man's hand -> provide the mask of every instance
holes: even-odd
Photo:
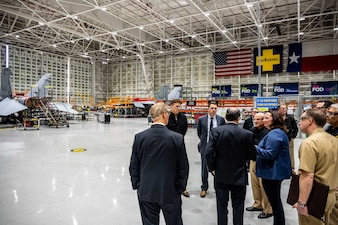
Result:
[[[303,207],[302,207],[297,203],[299,202],[295,203],[292,207],[297,209],[298,213],[301,215],[307,216],[309,215],[308,213],[308,209],[306,205]]]
[[[210,173],[214,176],[215,176],[215,170]]]

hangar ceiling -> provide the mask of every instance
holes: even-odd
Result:
[[[337,37],[338,17],[338,0],[262,0],[258,1],[246,0],[0,0],[0,43],[19,46],[40,51],[45,51],[72,57],[82,57],[94,60],[121,60],[125,58],[135,58],[140,56],[145,59],[171,55],[192,54],[209,51],[213,52],[225,50],[257,47],[259,39],[262,46],[267,46],[315,40],[333,39]]]

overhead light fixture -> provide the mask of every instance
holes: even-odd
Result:
[[[304,35],[304,32],[299,32],[299,35]]]
[[[176,21],[174,20],[173,20],[168,21],[172,24]]]
[[[139,44],[142,46],[145,46],[145,44],[143,43]]]
[[[102,11],[106,11],[108,9],[106,7],[102,7],[101,9]]]
[[[185,48],[181,48],[181,51],[185,51],[186,49]]]
[[[336,27],[332,30],[337,31],[338,31],[338,27]]]
[[[221,31],[224,33],[226,33],[229,32],[225,29]]]
[[[209,45],[205,45],[206,48],[209,48],[211,46]]]
[[[204,12],[206,13],[202,13],[207,17],[211,16],[210,15],[210,13],[208,12]]]
[[[168,42],[169,42],[169,39],[166,39],[163,41]]]
[[[195,38],[196,38],[196,35],[193,35],[190,37]]]
[[[111,32],[111,34],[115,36],[116,34],[117,36],[117,32]]]
[[[108,64],[108,62],[106,61],[102,61],[102,64]]]
[[[101,50],[101,52],[105,52],[105,50]]]
[[[75,19],[77,19],[79,17],[76,15],[72,17]]]
[[[17,35],[14,37],[18,38],[21,36]]]
[[[232,44],[237,44],[237,41],[232,41]]]
[[[263,37],[264,40],[267,40],[269,38],[267,37]]]
[[[87,37],[84,39],[88,40],[91,38]]]
[[[164,53],[162,52],[164,51],[159,51],[160,54]]]
[[[142,30],[144,29],[144,26],[140,26],[139,29]]]
[[[71,40],[71,43],[75,43],[75,41],[73,40]]]
[[[54,44],[53,47],[56,48],[56,44]]]
[[[249,8],[253,7],[253,4],[252,3],[248,3],[245,5]]]
[[[124,59],[126,59],[126,56],[121,57]]]
[[[299,21],[304,21],[305,19],[305,17],[301,17],[300,16]]]
[[[39,22],[39,25],[44,25],[44,23],[43,22]]]

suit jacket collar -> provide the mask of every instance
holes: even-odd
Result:
[[[151,126],[153,128],[159,128],[166,127],[164,124],[160,123],[156,123]]]

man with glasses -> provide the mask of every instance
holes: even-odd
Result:
[[[325,101],[320,101],[316,104],[316,108],[321,110],[322,111],[326,114],[327,109],[329,108],[332,103],[331,101],[323,100]],[[325,129],[323,130],[327,130],[327,128],[331,125],[328,123],[326,123],[323,128]]]
[[[167,225],[182,225],[182,206],[181,193],[185,190],[187,183],[189,170],[189,166],[184,139],[182,135],[168,129],[166,125],[168,122],[169,114],[168,105],[162,102],[153,105],[150,109],[150,113],[153,123],[151,127],[146,130],[135,135],[129,169],[131,178],[132,188],[137,190],[137,192],[143,225],[148,225],[159,224],[160,216],[159,216],[161,209]]]
[[[171,113],[169,117],[169,122],[168,120],[167,128],[171,130],[181,134],[182,134],[184,137],[186,133],[188,128],[188,124],[187,120],[186,115],[181,112],[180,113],[181,104],[182,104],[180,100],[178,99],[173,99],[172,101],[171,99],[170,107]],[[182,193],[182,195],[186,197],[190,197],[189,191],[185,190]]]
[[[338,138],[338,104],[332,104],[326,112],[327,119],[327,123],[329,123],[330,124],[326,130],[326,132],[327,132],[332,135]]]
[[[308,109],[301,115],[299,123],[301,131],[308,136],[301,144],[299,148],[299,191],[298,202],[292,206],[297,209],[299,218],[299,225],[330,225],[330,215],[336,201],[334,190],[338,185],[338,178],[337,174],[338,168],[338,139],[324,131],[323,127],[326,121],[326,116],[320,109]],[[313,180],[315,180],[326,185],[328,185],[330,190],[328,196],[323,221],[308,214],[307,203],[308,198],[312,189]]]
[[[208,172],[206,159],[203,157],[209,137],[210,129],[223,125],[225,125],[225,120],[222,116],[216,115],[217,109],[217,103],[214,101],[210,101],[208,104],[208,111],[207,115],[204,115],[199,118],[197,126],[197,134],[200,140],[200,142],[198,145],[198,150],[201,155],[201,171],[202,183],[201,188],[200,197],[204,198],[206,196],[208,188]]]
[[[269,202],[262,184],[262,179],[256,176],[256,158],[253,158],[250,162],[250,170],[251,184],[254,201],[254,204],[250,207],[246,207],[246,211],[256,212],[261,211],[257,218],[264,219],[273,216],[271,204]],[[270,130],[264,126],[264,113],[257,113],[254,117],[254,127],[252,128],[254,144],[257,145],[265,136]]]
[[[327,122],[329,125],[325,132],[327,132],[337,138],[338,138],[338,104],[332,104],[328,109],[326,112],[327,120]],[[335,194],[336,198],[336,202],[331,214],[330,215],[330,225],[337,225],[338,223],[338,188],[337,186]]]

